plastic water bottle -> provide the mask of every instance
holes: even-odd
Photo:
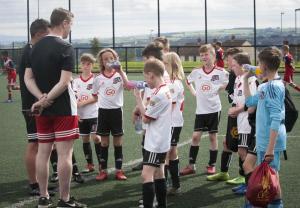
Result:
[[[141,90],[145,89],[145,87],[148,87],[147,83],[144,81],[139,81],[131,80],[130,82],[129,80],[128,86],[129,84],[130,88],[134,89],[135,88]]]
[[[116,69],[119,70],[121,65],[121,63],[119,61],[115,60],[114,61],[108,62],[106,65],[110,68]]]
[[[248,71],[257,76],[261,75],[262,74],[262,70],[257,66],[255,66],[247,64],[243,64],[242,66],[244,70],[244,71]]]
[[[140,115],[135,121],[135,127],[134,125],[135,129],[135,132],[138,134],[142,134],[143,133],[142,118]]]

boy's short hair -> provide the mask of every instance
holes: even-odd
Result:
[[[158,59],[155,58],[151,58],[147,60],[144,65],[144,73],[148,73],[151,72],[157,76],[160,77],[162,77],[164,73],[165,67],[162,61]]]
[[[281,60],[281,56],[282,56],[281,52],[278,48],[274,47],[267,47],[269,48],[264,48],[258,55],[258,57],[259,61],[265,65],[268,70],[273,71],[277,71],[280,65]]]
[[[231,55],[232,56],[238,53],[240,53],[244,51],[240,48],[228,48],[225,53],[225,57],[227,57]]]
[[[245,52],[241,52],[243,53],[238,53],[233,56],[233,58],[240,66],[244,64],[251,64],[251,62],[249,54]]]
[[[30,33],[31,37],[33,37],[39,32],[48,32],[46,31],[50,28],[50,24],[47,20],[43,19],[37,19],[33,21],[30,26]]]
[[[210,44],[204,44],[206,45],[202,45],[199,49],[199,53],[204,53],[209,52],[215,54],[215,50],[213,46]]]
[[[58,26],[62,24],[65,20],[69,22],[71,21],[74,16],[73,13],[68,10],[61,8],[55,8],[52,12],[51,16],[50,17],[50,23],[52,27]]]
[[[144,49],[142,52],[142,56],[148,58],[153,57],[162,61],[163,59],[163,54],[162,52],[163,48],[163,44],[159,42],[153,42],[149,44],[148,44]]]
[[[218,41],[214,44],[220,46],[221,47],[222,46],[222,42]]]
[[[289,51],[289,46],[287,45],[283,45],[282,48],[282,50],[287,51]]]
[[[97,61],[96,60],[92,54],[88,53],[83,53],[80,58],[80,62],[88,62],[93,64]]]
[[[158,37],[154,39],[154,42],[158,42],[162,43],[163,47],[163,49],[165,49],[169,50],[170,46],[169,41],[166,37],[162,36],[163,37]]]

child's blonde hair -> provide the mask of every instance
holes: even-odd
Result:
[[[102,56],[105,52],[109,52],[113,55],[115,60],[118,60],[118,55],[116,51],[110,48],[105,48],[101,50],[97,55],[97,60],[99,64],[100,71],[103,72],[105,69],[105,67],[103,63]]]
[[[206,45],[202,45],[199,49],[200,54],[203,53],[209,52],[214,55],[215,55],[215,51],[214,47],[210,44],[204,44]]]
[[[80,62],[88,62],[93,64],[97,61],[96,60],[92,54],[88,53],[83,53],[80,58]]]
[[[168,52],[163,56],[164,62],[168,63],[169,64],[165,67],[171,79],[172,80],[176,79],[183,80],[185,76],[181,60],[177,53],[173,52]]]

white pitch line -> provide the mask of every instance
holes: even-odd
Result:
[[[38,197],[36,195],[35,197],[31,197],[27,199],[23,200],[6,207],[4,208],[20,208],[27,204],[30,204],[38,201]],[[138,158],[140,159],[137,159],[129,161],[128,162],[123,164],[124,169],[128,168],[142,161],[142,158]],[[191,139],[190,139],[178,144],[178,147],[181,147],[191,143]],[[84,177],[85,181],[90,181],[95,179],[95,175],[89,175],[91,176]],[[111,168],[107,170],[109,174],[115,171],[115,168]],[[79,184],[72,183],[71,186],[72,187],[79,186]],[[288,136],[288,138],[295,138],[300,137],[300,136]],[[225,137],[225,135],[220,134],[219,137]],[[202,136],[204,137],[208,137],[208,135],[206,134]]]

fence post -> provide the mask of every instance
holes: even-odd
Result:
[[[78,48],[75,48],[75,52],[76,62],[75,60],[76,66],[76,72],[78,75],[79,71],[79,67],[78,63],[79,65],[78,58]]]
[[[126,75],[128,72],[128,49],[129,48],[125,47],[125,69]]]

